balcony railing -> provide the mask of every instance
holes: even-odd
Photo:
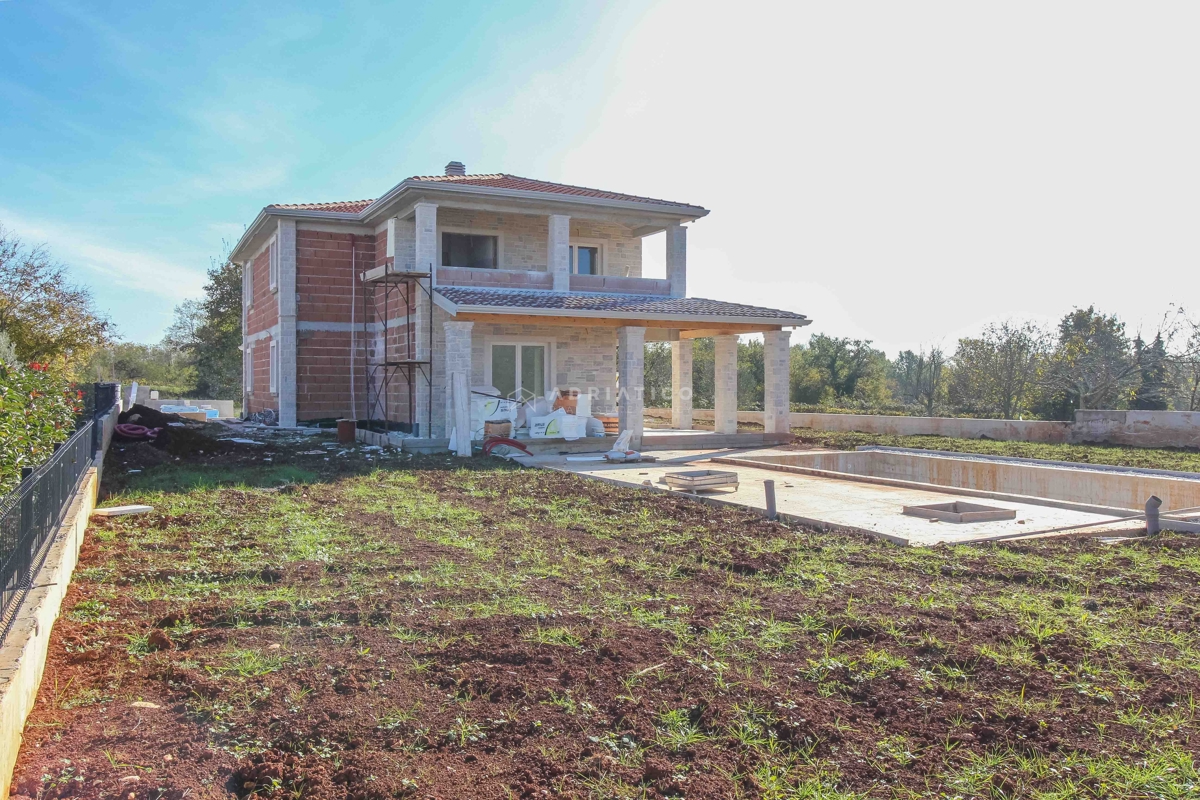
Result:
[[[496,288],[553,290],[553,277],[549,272],[542,270],[506,270],[443,266],[437,268],[437,284],[443,286],[472,286]],[[603,275],[571,275],[569,287],[572,292],[597,292],[631,294],[670,295],[670,284],[669,280]]]

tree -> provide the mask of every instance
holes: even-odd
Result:
[[[655,408],[671,407],[672,376],[672,364],[671,345],[667,342],[652,342],[645,345],[644,362],[644,402],[646,407]]]
[[[1162,333],[1158,332],[1150,344],[1146,345],[1139,334],[1134,343],[1135,360],[1138,365],[1140,384],[1135,388],[1131,402],[1131,407],[1140,410],[1167,410],[1173,389],[1168,360],[1167,350]]]
[[[241,268],[228,260],[228,246],[225,255],[212,261],[203,299],[185,301],[176,308],[175,319],[164,340],[164,345],[180,349],[190,354],[194,361],[196,373],[196,395],[209,399],[235,399],[240,395],[242,378],[241,327],[242,305],[242,285]]]
[[[927,353],[924,347],[917,354],[910,350],[903,351],[898,356],[893,366],[902,402],[906,404],[920,404],[928,416],[934,416],[935,408],[945,399],[947,380],[947,367],[945,354],[939,346],[932,346]]]
[[[808,347],[808,360],[818,372],[823,384],[831,389],[833,397],[850,399],[860,396],[868,383],[882,384],[885,379],[886,355],[881,351],[873,349],[870,341],[828,337],[822,334],[814,334],[810,339]]]
[[[7,335],[20,361],[48,363],[69,373],[86,363],[92,353],[108,344],[112,334],[111,323],[96,310],[90,292],[70,281],[65,267],[52,261],[48,252],[43,246],[27,248],[20,239],[0,227],[0,332]]]
[[[1131,350],[1123,323],[1116,317],[1098,313],[1090,306],[1086,309],[1077,308],[1063,317],[1059,325],[1058,340],[1042,382],[1046,388],[1063,393],[1069,405],[1081,409],[1112,407],[1118,404],[1137,381],[1141,367]]]
[[[1010,321],[985,327],[980,337],[960,339],[952,361],[952,378],[948,388],[949,403],[956,408],[972,413],[1011,419],[1032,406],[1039,374],[1044,365],[1048,348],[1047,333],[1034,323],[1020,324]]]
[[[764,342],[758,338],[738,343],[737,352],[737,404],[739,410],[763,410],[765,382],[765,349]]]

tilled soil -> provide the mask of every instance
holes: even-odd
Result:
[[[28,797],[223,798],[847,797],[1014,797],[1049,791],[1065,797],[1196,796],[1196,704],[1200,683],[1196,630],[1200,550],[1195,539],[1167,537],[1114,547],[1083,540],[908,550],[867,539],[790,528],[732,509],[490,462],[427,459],[365,474],[321,461],[309,482],[152,492],[138,489],[138,480],[162,480],[181,464],[147,465],[141,477],[122,477],[123,497],[155,504],[154,514],[100,521],[90,530],[75,579],[53,633],[50,660],[16,771],[16,791]],[[276,465],[311,461],[277,447]]]

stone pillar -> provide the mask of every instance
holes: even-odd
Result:
[[[445,386],[445,410],[443,430],[435,432],[435,439],[448,435],[455,424],[454,419],[452,394],[453,376],[456,372],[466,375],[466,384],[469,390],[471,383],[472,337],[473,321],[459,321],[451,319],[443,322],[444,340],[441,356],[441,372]]]
[[[686,229],[678,223],[672,223],[665,229],[666,239],[666,276],[670,284],[670,297],[686,297]]]
[[[630,447],[635,449],[640,448],[644,422],[644,361],[645,327],[625,327],[617,328],[618,349],[619,353],[618,372],[619,395],[618,400],[618,425],[621,432],[628,430],[633,432]]]
[[[790,331],[784,330],[764,331],[764,433],[788,434],[790,430],[790,351],[789,347]]]
[[[565,215],[549,215],[548,244],[548,269],[553,277],[553,291],[569,292],[570,276],[569,229],[570,217]]]
[[[414,207],[414,270],[419,273],[436,271],[437,259],[437,204],[421,202]],[[414,353],[406,357],[431,362],[432,344],[430,337],[430,316],[433,312],[427,290],[429,285],[427,280],[422,288],[414,285],[411,289],[414,293],[413,312],[411,322],[414,326]],[[433,410],[430,405],[430,392],[423,375],[427,374],[436,381],[437,365],[431,364],[415,368],[413,374],[415,384],[413,421],[418,427],[419,438],[434,438]]]
[[[279,425],[289,427],[297,425],[297,332],[296,325],[297,303],[296,264],[296,223],[294,219],[283,219],[278,221],[277,242],[279,264],[278,277],[279,348],[278,352],[279,366],[278,385]]]
[[[693,339],[682,339],[671,343],[672,357],[672,395],[671,418],[672,428],[679,430],[688,430],[692,428],[693,418]]]
[[[418,272],[428,272],[437,264],[437,204],[422,202],[416,204],[414,208],[414,223],[415,249],[414,270]]]
[[[737,432],[737,334],[714,336],[715,348],[715,366],[714,387],[715,397],[714,422],[715,432],[719,434],[733,434]]]

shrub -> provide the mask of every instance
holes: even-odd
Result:
[[[47,370],[45,365],[35,363],[25,366],[0,362],[0,491],[7,492],[19,482],[21,467],[34,467],[46,460],[53,452],[54,446],[68,438],[74,430],[81,394],[63,377]]]

